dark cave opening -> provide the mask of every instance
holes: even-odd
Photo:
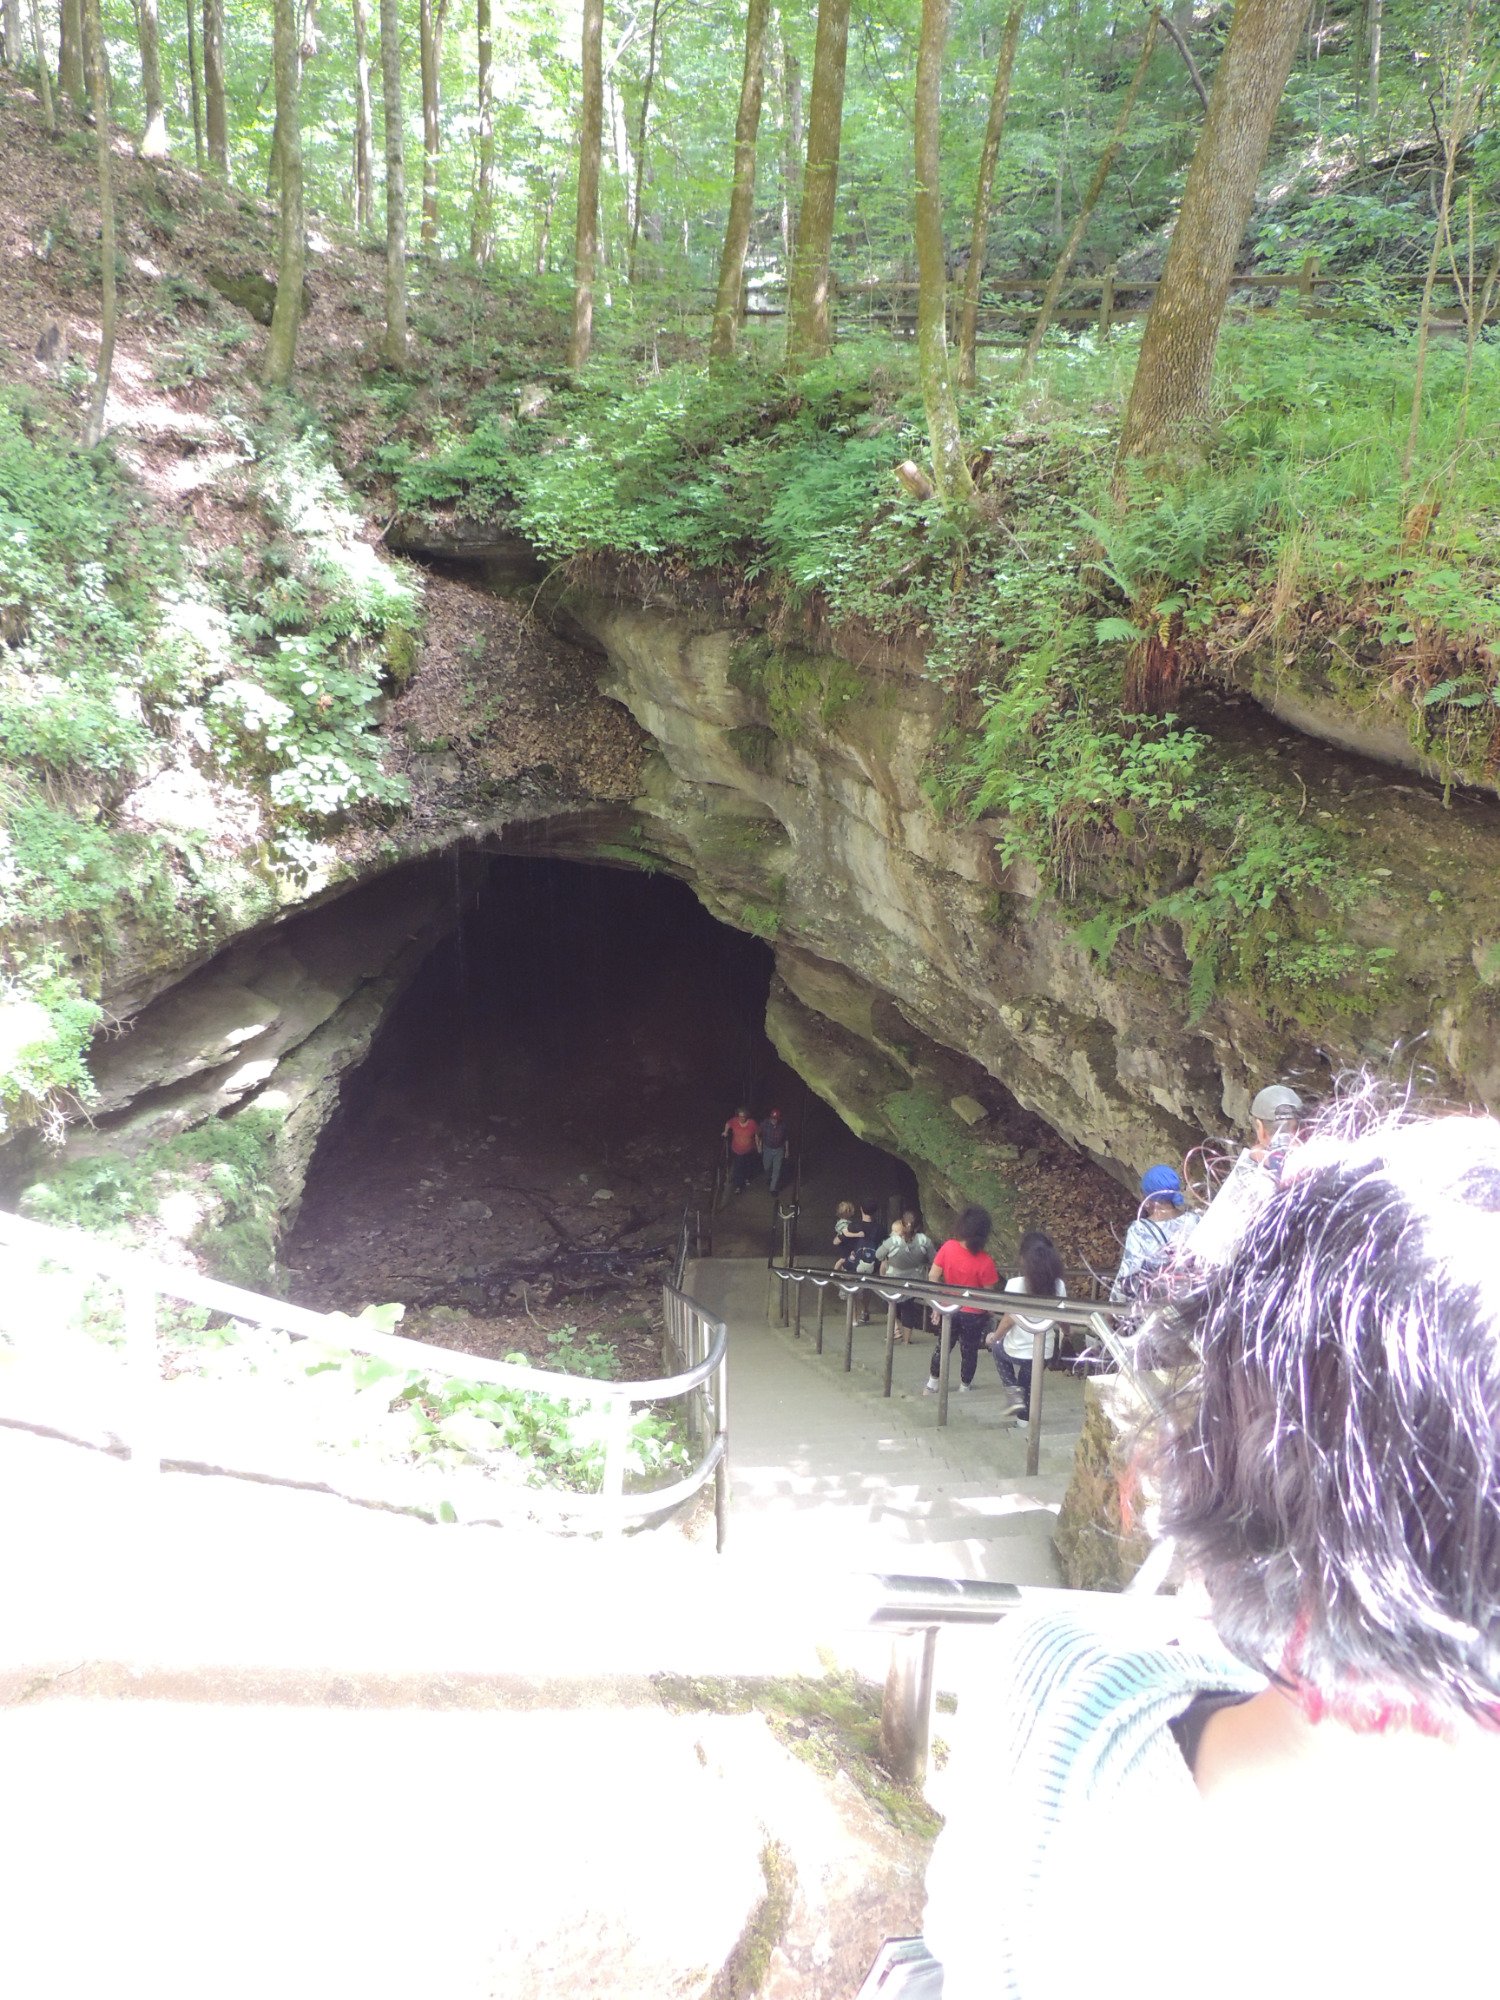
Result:
[[[345,1078],[338,1108],[319,1141],[284,1260],[295,1297],[328,1309],[396,1299],[415,1309],[454,1308],[507,1323],[565,1301],[570,1322],[594,1299],[604,1316],[659,1284],[685,1204],[705,1204],[718,1134],[738,1103],[784,1111],[804,1173],[803,1245],[822,1247],[836,1198],[915,1199],[915,1178],[902,1162],[858,1139],[777,1055],[763,1028],[774,958],[767,944],[718,922],[676,878],[570,861],[460,853],[446,877],[457,922],[388,1011],[366,1060]],[[719,1213],[715,1251],[764,1256],[770,1247],[774,1205],[762,1179]]]

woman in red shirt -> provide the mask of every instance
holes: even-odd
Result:
[[[985,1250],[993,1219],[983,1206],[966,1207],[959,1219],[954,1237],[940,1245],[928,1275],[931,1282],[966,1288],[998,1289],[1001,1280],[996,1265]],[[972,1387],[983,1337],[990,1325],[989,1314],[961,1309],[952,1315],[953,1336],[961,1345],[961,1393]],[[941,1337],[934,1346],[929,1377],[923,1393],[937,1393],[940,1381]]]

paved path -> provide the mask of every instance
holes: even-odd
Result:
[[[951,1395],[948,1426],[937,1425],[937,1398],[922,1395],[932,1344],[897,1345],[892,1398],[881,1395],[885,1339],[883,1315],[855,1332],[854,1370],[844,1374],[844,1314],[830,1297],[822,1357],[815,1352],[813,1299],[804,1304],[803,1338],[767,1321],[768,1280],[764,1263],[712,1258],[691,1267],[686,1286],[699,1303],[730,1323],[730,1422],[733,1504],[731,1531],[736,1554],[827,1574],[843,1569],[892,1569],[1038,1584],[1058,1581],[1050,1539],[1066,1483],[1082,1413],[1082,1386],[1068,1375],[1046,1377],[1041,1473],[1025,1478],[1025,1432],[1005,1415],[1012,1403],[985,1355],[972,1393]]]

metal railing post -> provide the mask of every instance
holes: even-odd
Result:
[[[937,1422],[940,1427],[946,1425],[948,1417],[949,1381],[953,1325],[953,1310],[940,1311],[940,1381]]]
[[[1045,1363],[1046,1330],[1039,1328],[1034,1334],[1029,1400],[1026,1476],[1036,1476],[1039,1468],[1041,1433],[1041,1420]]]
[[[855,1303],[857,1294],[855,1290],[850,1290],[846,1296],[844,1372],[851,1372],[854,1339]]]
[[[880,1728],[881,1759],[898,1783],[919,1786],[925,1778],[930,1745],[931,1717],[937,1627],[930,1626],[893,1633],[891,1657],[884,1690]]]
[[[143,1276],[132,1274],[122,1282],[127,1360],[135,1378],[138,1404],[131,1436],[131,1467],[150,1478],[160,1472],[159,1413],[160,1378],[156,1344],[155,1288]]]
[[[894,1348],[896,1343],[897,1303],[894,1299],[888,1303],[886,1330],[886,1344],[883,1393],[886,1398],[891,1397],[894,1359]]]
[[[793,1322],[794,1338],[800,1340],[801,1336],[803,1304],[805,1289],[805,1282],[796,1282],[793,1287],[796,1296]]]
[[[821,1356],[824,1350],[824,1337],[826,1306],[829,1286],[825,1284],[818,1287],[818,1308],[816,1324],[816,1353]]]
[[[727,1352],[720,1360],[715,1376],[715,1394],[717,1435],[721,1445],[721,1453],[715,1472],[715,1505],[716,1553],[723,1553],[727,1536],[729,1516],[728,1424],[727,1413]]]
[[[794,1262],[793,1234],[795,1221],[795,1210],[778,1209],[782,1228],[782,1263],[785,1268],[791,1268]],[[784,1326],[789,1323],[790,1303],[788,1296],[788,1282],[783,1280],[781,1286],[779,1323]]]

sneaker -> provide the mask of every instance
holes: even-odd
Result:
[[[922,1393],[926,1395],[936,1394],[939,1388],[939,1384],[937,1380],[929,1377],[925,1383]]]
[[[972,1385],[965,1383],[960,1383],[957,1393],[964,1394],[970,1393]]]
[[[1011,1418],[1023,1421],[1029,1419],[1029,1407],[1025,1404],[1016,1404],[1008,1413]]]

